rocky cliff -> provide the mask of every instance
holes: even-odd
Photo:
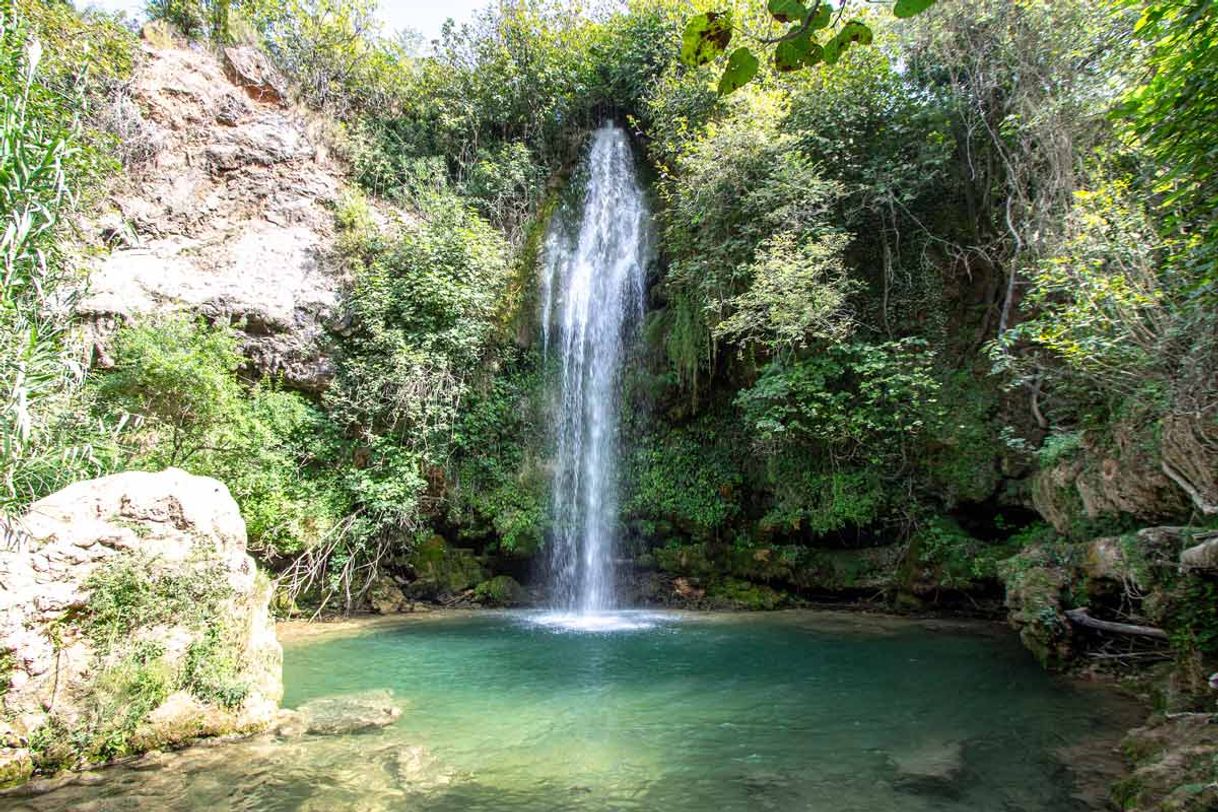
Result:
[[[281,696],[281,651],[269,612],[270,585],[246,552],[245,523],[223,483],[170,468],[160,473],[130,472],[78,483],[34,504],[20,521],[8,527],[0,556],[0,785],[22,780],[35,770],[48,772],[172,744],[200,736],[257,730],[272,722]]]
[[[119,320],[164,311],[185,310],[238,326],[245,336],[245,351],[259,372],[280,376],[291,385],[309,390],[323,387],[330,373],[325,354],[326,326],[334,316],[343,274],[331,257],[333,206],[342,189],[341,170],[321,133],[327,124],[286,102],[284,82],[262,54],[250,48],[226,48],[219,52],[145,37],[130,87],[111,106],[112,128],[125,134],[120,148],[128,172],[115,180],[105,208],[82,223],[93,256],[88,284],[77,310],[102,339]],[[104,341],[98,341],[96,361],[106,366]]]

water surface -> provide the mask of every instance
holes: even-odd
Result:
[[[454,810],[753,810],[1039,812],[1081,809],[1071,775],[1054,754],[1085,740],[1113,740],[1122,719],[1115,697],[1043,674],[1010,634],[992,627],[794,612],[762,615],[642,615],[613,633],[574,632],[525,614],[469,614],[407,622],[352,636],[308,639],[285,647],[286,706],[328,694],[391,688],[407,709],[395,726],[369,734],[277,741],[266,737],[233,746],[196,748],[137,769],[107,769],[93,785],[69,787],[24,803],[31,809]]]

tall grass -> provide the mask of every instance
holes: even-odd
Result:
[[[58,249],[64,218],[74,204],[70,163],[83,148],[78,114],[84,105],[38,82],[43,46],[22,21],[13,3],[0,5],[0,196],[0,476],[0,514],[9,514],[93,466],[92,446],[68,428],[81,420],[75,400],[85,373],[84,365],[67,349],[72,305],[71,286],[64,284],[68,266]]]

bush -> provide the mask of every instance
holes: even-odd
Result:
[[[188,690],[200,700],[231,708],[241,704],[249,690],[241,678],[245,665],[234,651],[239,636],[227,622],[228,602],[235,596],[223,562],[203,557],[170,565],[147,555],[113,555],[97,567],[84,582],[90,600],[78,613],[66,615],[60,623],[77,628],[93,648],[91,691],[81,699],[82,713],[69,723],[54,714],[32,734],[30,744],[36,767],[46,773],[130,754],[137,733],[149,714],[176,690]],[[147,630],[167,626],[183,626],[195,636],[181,669],[172,668],[162,643],[143,637]]]
[[[108,22],[84,22],[59,4],[7,3],[0,10],[0,209],[0,440],[5,451],[0,459],[0,509],[8,513],[78,477],[104,469],[94,450],[108,441],[99,427],[77,419],[82,371],[69,331],[70,309],[65,283],[73,276],[59,245],[66,216],[80,195],[91,190],[111,163],[78,123],[93,86],[76,73],[92,64],[90,59],[66,61],[53,47],[70,35],[76,51],[96,45],[105,69],[119,74],[130,68],[130,46]]]

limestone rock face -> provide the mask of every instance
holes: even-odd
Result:
[[[245,335],[245,352],[262,373],[282,376],[289,385],[314,390],[324,387],[332,371],[326,355],[326,328],[334,319],[343,272],[332,255],[334,205],[342,190],[342,174],[315,122],[304,112],[284,105],[285,85],[264,55],[251,48],[226,48],[221,62],[205,50],[144,42],[134,75],[129,108],[138,116],[144,157],[115,183],[108,205],[81,226],[97,257],[77,311],[94,329],[100,347],[119,321],[142,315],[184,309],[214,320],[233,322]]]
[[[0,552],[0,675],[0,773],[9,783],[26,777],[33,768],[50,771],[204,736],[258,730],[273,721],[282,693],[281,650],[268,609],[270,586],[246,551],[246,525],[223,483],[172,468],[158,473],[132,472],[76,483],[38,502],[7,532],[8,542]]]
[[[1218,515],[1218,455],[1215,451],[1215,433],[1218,426],[1212,418],[1205,422],[1198,414],[1188,415],[1173,415],[1163,418],[1162,425],[1161,454],[1163,471],[1168,476],[1188,494],[1194,507],[1206,515]]]
[[[287,98],[287,84],[285,79],[271,64],[268,58],[255,48],[245,46],[241,47],[227,47],[223,49],[225,71],[232,82],[245,89],[252,99],[259,102],[284,103]]]
[[[1103,443],[1085,435],[1079,452],[1036,474],[1031,484],[1034,507],[1060,532],[1068,532],[1078,520],[1123,514],[1150,523],[1186,519],[1196,511],[1204,515],[1218,515],[1218,422],[1192,414],[1175,414],[1164,417],[1158,428],[1158,436],[1154,441],[1144,436],[1147,432],[1119,423]]]
[[[1189,509],[1185,494],[1161,469],[1159,462],[1137,445],[1132,437],[1126,437],[1118,432],[1116,449],[1086,448],[1078,458],[1064,461],[1035,475],[1032,484],[1032,500],[1036,510],[1060,532],[1067,532],[1077,520],[1124,514],[1150,522],[1186,515]]]

